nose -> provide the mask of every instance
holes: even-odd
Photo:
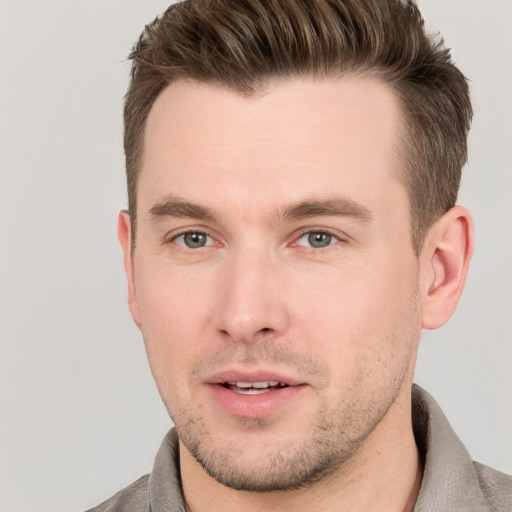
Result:
[[[226,261],[223,269],[215,315],[216,328],[226,337],[233,341],[245,343],[253,343],[261,339],[276,338],[284,335],[288,327],[289,320],[285,292],[284,276],[278,262],[269,255],[262,253],[255,249],[247,249],[233,256]]]

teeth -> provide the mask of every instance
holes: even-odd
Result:
[[[246,382],[235,382],[229,384],[234,385],[241,388],[250,388],[252,387],[252,383]]]
[[[270,384],[269,381],[264,381],[260,382],[253,382],[252,385],[253,388],[261,389],[268,388]]]
[[[261,389],[250,387],[252,388],[241,388],[235,387],[233,390],[235,393],[245,395],[253,395],[264,394],[270,392],[270,388],[261,388]]]
[[[231,386],[235,386],[239,388],[246,389],[254,388],[255,389],[266,389],[270,387],[275,387],[279,386],[283,387],[286,385],[277,381],[266,381],[248,382],[244,382],[238,381],[236,382],[227,382]]]
[[[231,381],[226,383],[230,390],[238,394],[249,395],[254,395],[267,393],[271,391],[276,388],[283,388],[288,386],[285,383],[276,381],[261,381],[251,382],[235,381]]]

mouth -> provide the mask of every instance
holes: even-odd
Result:
[[[297,406],[299,396],[303,396],[309,387],[306,383],[282,374],[262,370],[258,371],[249,371],[227,370],[218,373],[207,380],[207,389],[213,399],[213,404],[232,417],[254,418],[264,418],[272,416],[282,410],[289,410],[293,405]]]
[[[225,382],[221,384],[223,387],[238,394],[245,395],[258,395],[289,387],[289,385],[283,382],[273,381],[259,381],[253,382],[233,381]]]

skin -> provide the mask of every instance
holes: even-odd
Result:
[[[132,252],[129,215],[120,213],[119,234],[125,257],[131,315],[142,332],[155,382],[180,435],[180,462],[185,499],[189,510],[349,510],[412,510],[420,486],[422,470],[411,427],[411,388],[420,330],[439,327],[449,319],[461,293],[472,248],[471,219],[463,207],[454,207],[431,228],[419,258],[412,248],[408,195],[399,177],[396,149],[404,126],[397,98],[389,88],[373,79],[347,77],[336,81],[300,79],[277,82],[250,98],[216,86],[179,81],[168,86],[154,103],[146,127],[143,165],[138,186],[137,242]],[[239,375],[235,380],[282,380],[290,383],[291,394],[261,402],[245,397],[242,410],[233,393],[223,391],[220,402],[218,376]],[[200,239],[206,244],[189,247]]]

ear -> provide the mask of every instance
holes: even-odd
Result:
[[[131,222],[129,213],[124,210],[119,213],[118,220],[118,235],[124,254],[124,266],[128,284],[128,305],[133,319],[136,325],[140,328],[140,318],[136,294],[134,274],[134,267],[132,246],[131,237]]]
[[[445,214],[441,218],[430,230],[420,257],[424,271],[422,281],[423,317],[422,328],[427,329],[435,329],[445,324],[453,315],[463,290],[473,249],[474,244],[472,219],[468,211],[462,206],[455,206]]]

